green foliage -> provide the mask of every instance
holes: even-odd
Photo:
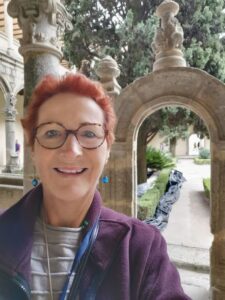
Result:
[[[79,67],[83,59],[92,60],[107,54],[112,55],[117,61],[121,68],[122,73],[119,81],[122,87],[134,81],[137,77],[145,75],[151,71],[154,60],[154,56],[151,46],[155,32],[159,22],[154,13],[161,0],[147,0],[139,1],[117,0],[105,1],[107,0],[65,0],[66,6],[72,17],[73,28],[72,32],[66,32],[64,41],[65,43],[64,53],[66,58],[72,63]],[[200,68],[212,75],[223,81],[225,80],[225,62],[224,39],[219,38],[225,27],[225,14],[221,13],[224,8],[224,0],[192,0],[188,1],[180,0],[175,1],[180,5],[180,11],[177,17],[182,25],[184,32],[184,51],[187,62],[190,66]]]
[[[146,152],[146,156],[147,166],[148,168],[160,170],[164,168],[173,167],[175,166],[174,160],[167,154],[164,153],[152,147],[147,147]]]
[[[194,113],[188,109],[181,107],[173,106],[169,106],[162,109],[161,119],[160,134],[163,136],[165,136],[171,140],[172,139],[185,139],[189,136],[189,132],[188,130],[190,125],[193,125],[193,129],[195,133],[197,133],[199,137],[203,138],[205,136],[209,137],[208,131],[202,120]]]
[[[186,128],[191,124],[191,117],[192,119],[191,111],[185,108],[180,107],[176,106],[167,106],[162,109],[162,111],[164,115],[164,123],[167,124],[172,127],[176,126],[178,123],[182,125],[183,126],[187,125]]]
[[[203,185],[206,197],[209,199],[210,199],[211,184],[211,179],[209,178],[204,178],[203,181]]]
[[[159,202],[160,197],[160,193],[158,189],[156,188],[152,188],[152,189],[147,191],[141,198],[139,201],[138,208],[138,218],[142,220],[146,219],[148,217],[152,217],[154,214],[157,206]]]
[[[209,159],[210,157],[210,150],[206,148],[200,148],[199,151],[199,158],[202,159]]]
[[[194,158],[194,163],[200,165],[210,164],[212,162],[210,161],[212,160],[208,159]]]
[[[166,168],[161,171],[153,187],[154,188],[149,189],[140,199],[138,205],[138,218],[142,220],[147,219],[145,218],[153,217],[155,213],[156,209],[157,206],[161,197],[165,192],[169,178],[170,173],[172,168]]]

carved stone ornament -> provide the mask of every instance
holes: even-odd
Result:
[[[99,61],[95,70],[96,73],[100,79],[100,81],[105,89],[110,94],[120,95],[121,88],[116,79],[120,74],[120,70],[116,61],[110,56],[106,56],[106,57]]]
[[[8,12],[10,16],[18,19],[18,23],[21,28],[23,32],[23,36],[20,42],[21,46],[20,51],[23,56],[26,51],[40,51],[47,48],[49,52],[53,51],[58,52],[58,56],[62,57],[61,56],[61,48],[60,39],[66,28],[71,30],[72,26],[70,20],[70,15],[66,11],[64,7],[59,0],[10,0],[8,7]]]
[[[157,29],[152,46],[154,50],[156,53],[165,50],[170,50],[176,48],[181,49],[183,41],[183,30],[179,22],[175,16],[178,13],[179,7],[177,3],[172,1],[164,1],[158,8],[156,12],[156,15],[161,18],[161,28]]]
[[[6,120],[15,120],[15,117],[17,113],[17,111],[15,107],[17,100],[16,96],[13,94],[9,94],[7,97],[7,101],[6,106],[4,110],[6,118]]]
[[[163,62],[165,67],[168,66],[186,66],[186,62],[183,58],[182,47],[184,36],[182,27],[178,20],[175,16],[179,13],[179,5],[175,2],[171,0],[166,0],[156,9],[156,14],[161,20],[161,27],[157,29],[156,34],[155,32],[154,40],[152,44],[152,48],[156,55],[156,60],[159,59],[164,58]],[[157,70],[158,69],[162,67],[162,64],[159,68],[157,66]],[[156,68],[152,68],[155,70]]]

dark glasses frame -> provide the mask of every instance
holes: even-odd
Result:
[[[63,146],[65,143],[69,135],[69,134],[73,134],[75,137],[80,146],[85,149],[93,150],[98,148],[103,144],[105,140],[107,135],[108,135],[108,130],[104,127],[106,126],[98,123],[82,123],[76,130],[68,129],[62,124],[58,122],[46,122],[40,124],[35,128],[33,130],[33,136],[42,147],[48,149],[57,149]],[[66,133],[63,143],[58,146],[53,148],[51,147],[47,147],[43,145],[42,145],[37,136],[37,133],[38,129],[44,125],[48,125],[46,124],[56,124],[64,128]],[[78,138],[77,137],[77,133],[81,127],[88,126],[89,125],[101,126],[103,128],[104,132],[104,137],[102,141],[98,146],[91,148],[82,146],[80,143]]]

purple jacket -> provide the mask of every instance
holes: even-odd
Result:
[[[124,215],[102,206],[100,195],[96,192],[91,206],[85,219],[88,221],[90,228],[100,213],[99,231],[88,259],[80,285],[80,300],[92,299],[103,300],[179,300],[190,299],[182,290],[178,273],[168,257],[166,249],[166,244],[159,231],[150,225],[145,224],[136,219]],[[42,187],[38,186],[27,194],[17,203],[3,213],[0,217],[0,294],[4,300],[15,299],[19,300],[30,299],[29,292],[30,270],[30,259],[32,247],[33,231],[36,217],[39,212],[42,196]],[[105,274],[97,284],[94,284],[95,288],[94,295],[90,291],[90,286],[93,286],[93,281],[100,274]],[[89,290],[89,296],[86,295]]]

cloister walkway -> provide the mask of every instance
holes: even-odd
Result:
[[[209,203],[204,194],[202,179],[210,176],[210,165],[195,165],[192,159],[179,159],[177,165],[176,169],[182,172],[186,180],[183,184],[179,199],[172,209],[169,219],[168,225],[163,234],[168,243],[172,244],[209,249],[212,241],[212,236],[210,232],[210,210]]]
[[[179,199],[174,205],[171,212],[168,225],[163,234],[168,244],[168,250],[172,260],[180,265],[179,271],[184,289],[193,300],[202,300],[208,299],[209,293],[209,275],[207,271],[209,268],[209,251],[212,241],[212,235],[210,232],[210,209],[208,199],[205,197],[203,188],[202,179],[210,176],[210,165],[198,165],[194,164],[192,159],[179,159],[176,170],[177,169],[182,172],[186,180],[183,184]],[[195,267],[194,268],[195,263],[198,267],[196,267],[198,272],[194,271]]]

